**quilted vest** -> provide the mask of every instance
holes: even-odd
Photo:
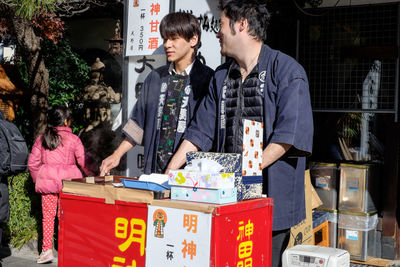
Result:
[[[253,70],[242,83],[240,72],[237,65],[232,67],[227,77],[226,102],[226,127],[225,152],[230,153],[242,153],[243,125],[243,119],[254,120],[259,122],[263,122],[263,94],[259,88],[258,75],[258,63]]]

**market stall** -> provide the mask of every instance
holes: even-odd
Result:
[[[272,210],[272,198],[260,198],[222,205],[165,199],[154,199],[151,191],[122,188],[112,188],[105,185],[77,183],[71,182],[65,186],[64,192],[60,194],[61,210],[59,237],[59,266],[76,266],[84,264],[87,266],[240,266],[270,266],[271,256]],[[132,201],[129,196],[140,194],[141,200]],[[83,195],[83,194],[96,195],[96,197]],[[76,193],[66,193],[72,190]],[[104,194],[103,198],[98,196]]]

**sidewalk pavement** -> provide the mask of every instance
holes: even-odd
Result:
[[[38,256],[37,252],[26,246],[19,249],[4,247],[0,248],[0,267],[27,267],[34,266],[32,267],[45,266],[57,266],[57,252],[54,253],[55,259],[51,263],[45,264],[37,264],[36,261]]]
[[[27,267],[34,266],[32,267],[47,266],[57,266],[57,252],[53,250],[55,258],[51,263],[45,264],[36,264],[36,260],[39,254],[27,246],[25,246],[19,250],[19,249],[4,247],[0,248],[0,267]],[[395,260],[388,266],[392,267],[396,267],[400,266],[400,260]],[[351,263],[350,267],[365,267],[368,265],[363,265]]]

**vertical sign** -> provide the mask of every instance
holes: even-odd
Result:
[[[172,267],[181,266],[200,267],[209,266],[210,260],[211,218],[212,214],[208,214],[200,212],[172,208],[153,206],[148,206],[147,242],[146,247],[146,266],[155,266]]]
[[[237,258],[236,259],[237,267],[249,267],[253,266],[253,242],[252,238],[254,231],[254,223],[249,219],[247,221],[243,221],[243,220],[238,222],[236,238],[236,244],[237,250],[235,254]]]
[[[137,218],[131,218],[124,216],[119,216],[115,218],[115,228],[114,233],[116,238],[119,240],[117,248],[119,253],[112,258],[113,263],[111,267],[137,267],[137,260],[133,257],[132,253],[126,253],[130,247],[133,247],[140,252],[138,253],[142,258],[145,253],[146,225],[146,223],[143,219]]]
[[[218,8],[218,0],[204,0],[196,1],[180,0],[175,0],[175,10],[180,11],[187,12],[193,14],[198,20],[200,24],[202,31],[201,41],[202,45],[199,50],[199,56],[205,64],[214,69],[221,64],[221,58],[219,41],[216,37],[220,27],[220,12]]]
[[[132,0],[127,2],[128,4],[128,18],[126,47],[125,52],[126,56],[150,55],[155,54],[158,47],[163,43],[159,31],[159,25],[162,19],[169,11],[169,0]]]

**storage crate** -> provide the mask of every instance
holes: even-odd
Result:
[[[355,213],[345,212],[339,211],[338,228],[338,248],[344,249],[348,251],[351,255],[351,259],[355,260],[366,261],[370,257],[376,257],[376,243],[376,227],[378,218],[376,213]]]
[[[339,210],[342,211],[369,213],[377,211],[377,186],[375,174],[375,169],[374,165],[368,164],[362,164],[358,165],[354,164],[340,164],[340,180],[339,203]]]
[[[329,247],[337,248],[337,241],[338,233],[337,235],[338,229],[338,211],[336,210],[331,210],[319,208],[313,211],[313,217],[315,213],[321,213],[325,215],[328,221],[329,231]]]
[[[317,193],[323,204],[319,207],[324,209],[335,210],[337,209],[338,195],[338,186],[339,182],[338,175],[338,170],[337,165],[333,163],[311,162],[310,165],[310,172],[312,184],[313,184]]]

